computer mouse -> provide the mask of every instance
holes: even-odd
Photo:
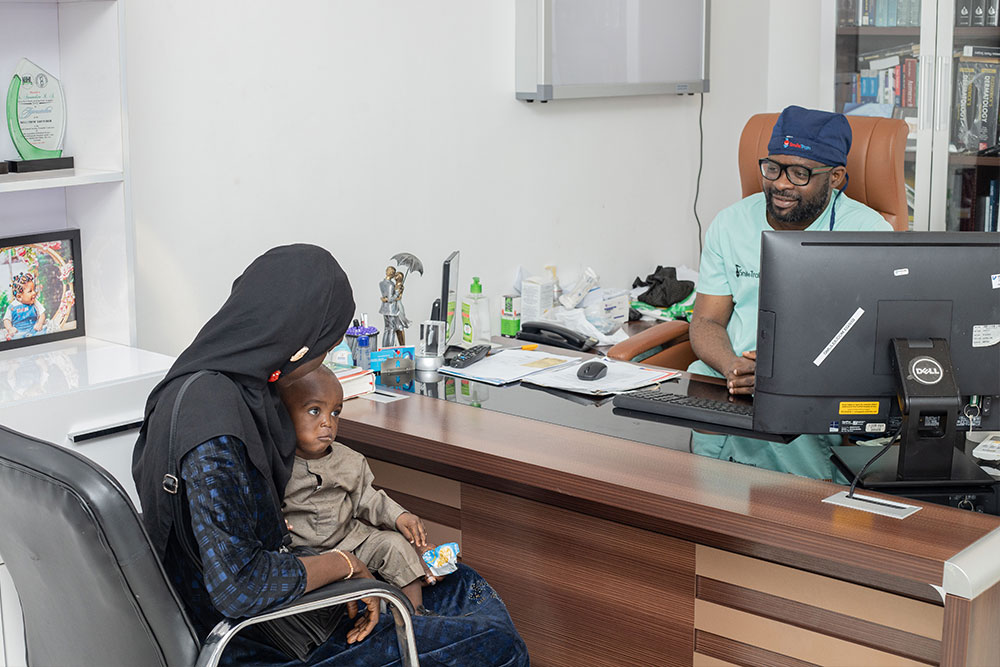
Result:
[[[608,368],[606,364],[596,360],[592,360],[582,364],[578,370],[577,375],[578,378],[585,381],[591,381],[599,379],[605,376]]]

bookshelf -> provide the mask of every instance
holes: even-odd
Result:
[[[75,169],[19,174],[0,174],[0,237],[75,227],[81,230],[86,326],[88,336],[128,346],[135,345],[133,266],[134,257],[127,141],[127,114],[123,34],[124,4],[116,0],[78,0],[55,2],[0,0],[0,90],[5,98],[11,75],[20,58],[27,57],[60,79],[67,101],[67,128],[63,155],[74,156]],[[18,159],[4,120],[0,130],[0,159]]]
[[[980,95],[987,77],[994,92],[1000,80],[1000,56],[975,63],[963,54],[966,47],[990,47],[1000,49],[1000,28],[996,24],[996,11],[980,19],[984,25],[967,25],[960,17],[964,0],[837,0],[835,99],[837,110],[850,112],[852,106],[865,105],[853,111],[906,118],[911,130],[904,162],[912,230],[996,230],[1000,173],[1000,158],[997,154],[1000,96]],[[979,86],[967,97],[968,109],[963,114],[960,91],[972,86]],[[972,122],[972,108],[979,99],[987,99],[974,118],[985,120]],[[991,0],[980,0],[987,9]]]

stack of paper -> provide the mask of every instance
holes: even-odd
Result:
[[[439,369],[439,373],[494,385],[501,385],[520,380],[540,372],[576,364],[581,360],[577,357],[567,356],[538,351],[517,349],[504,349],[492,354],[473,364],[464,368],[454,368],[446,365]]]
[[[631,390],[661,382],[680,376],[681,372],[662,368],[648,367],[604,358],[599,361],[609,366],[606,375],[600,379],[587,381],[577,378],[578,367],[559,368],[529,376],[524,379],[525,383],[579,393],[597,396],[609,395]]]

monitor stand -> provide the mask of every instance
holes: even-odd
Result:
[[[958,487],[992,485],[994,481],[960,447],[965,439],[956,426],[959,404],[959,394],[951,362],[948,341],[941,339],[908,339],[892,338],[890,344],[890,353],[902,415],[899,445],[892,447],[866,470],[857,483],[864,488],[879,489]],[[840,470],[852,481],[856,478],[870,459],[879,452],[875,447],[832,447],[832,458]]]
[[[894,490],[906,488],[977,487],[992,485],[995,481],[975,463],[973,459],[958,449],[952,449],[951,474],[945,479],[900,479],[898,475],[898,466],[899,446],[893,446],[870,467],[859,482],[859,487],[890,492]],[[848,480],[853,480],[866,464],[878,451],[878,447],[856,446],[837,446],[831,448],[833,462]]]

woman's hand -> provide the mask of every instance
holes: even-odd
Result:
[[[427,546],[426,539],[426,532],[421,519],[417,516],[409,512],[405,512],[396,519],[396,527],[399,532],[419,550],[423,549]]]
[[[359,642],[366,638],[378,624],[380,608],[379,598],[371,597],[362,599],[366,607],[364,614],[359,617],[357,601],[348,602],[347,607],[349,618],[356,619],[354,627],[347,632],[347,644]],[[342,552],[348,556],[354,569],[352,579],[361,578],[375,579],[366,565],[349,552]]]

